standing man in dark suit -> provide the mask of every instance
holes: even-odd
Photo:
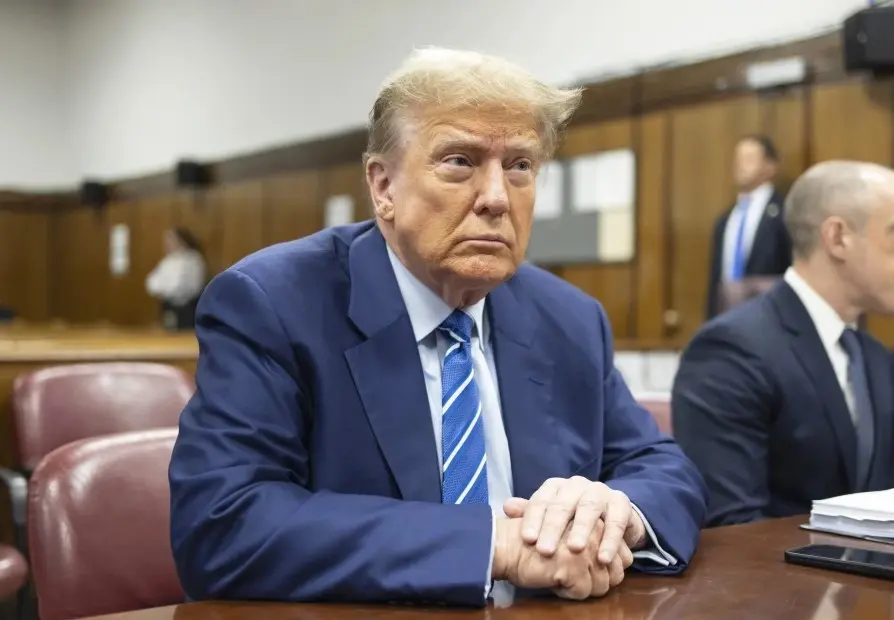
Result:
[[[786,204],[785,223],[793,241],[794,263],[774,289],[710,321],[700,330],[684,352],[673,389],[672,404],[674,436],[703,473],[710,489],[709,526],[809,513],[813,500],[846,494],[894,487],[894,402],[890,357],[884,346],[857,326],[862,312],[894,313],[894,171],[877,165],[853,162],[827,162],[813,167],[794,183]]]
[[[600,596],[623,579],[625,568],[657,573],[680,573],[694,554],[705,509],[705,489],[696,469],[632,396],[614,365],[610,327],[600,303],[546,271],[522,263],[531,230],[537,173],[580,100],[580,90],[553,89],[507,61],[469,52],[429,49],[417,52],[385,83],[372,109],[365,169],[376,220],[332,229],[255,253],[213,279],[200,301],[196,331],[200,346],[196,395],[184,411],[170,467],[172,547],[183,588],[191,598],[369,601],[422,601],[482,606],[490,595],[509,594],[516,585],[577,599]]]
[[[778,152],[772,141],[767,136],[751,135],[741,139],[735,147],[733,175],[739,192],[736,204],[717,219],[713,237],[707,312],[708,318],[717,314],[719,289],[722,282],[740,280],[745,277],[763,275],[782,275],[791,262],[791,245],[782,220],[783,199],[772,184],[778,172]]]

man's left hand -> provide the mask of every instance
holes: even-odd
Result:
[[[541,554],[549,556],[555,553],[568,525],[572,523],[571,530],[566,540],[567,547],[574,552],[585,551],[591,533],[601,518],[605,522],[604,532],[597,559],[602,565],[608,565],[618,554],[623,543],[632,551],[644,546],[646,536],[644,524],[625,493],[610,488],[602,483],[577,476],[568,479],[552,478],[548,480],[527,500],[520,498],[510,498],[504,505],[504,512],[508,518],[523,518],[522,537],[527,544],[535,544]]]

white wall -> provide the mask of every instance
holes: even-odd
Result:
[[[62,45],[63,13],[58,2],[53,0],[0,0],[0,188],[49,189],[69,187],[76,175],[75,165],[64,114],[65,110]]]
[[[73,80],[70,121],[80,173],[115,178],[166,169],[179,157],[218,158],[361,126],[381,79],[415,46],[430,44],[477,49],[513,58],[547,80],[559,83],[582,81],[607,72],[625,72],[641,66],[720,54],[752,46],[807,36],[840,24],[844,16],[867,3],[859,0],[675,0],[455,0],[448,2],[405,0],[69,0],[66,55]]]

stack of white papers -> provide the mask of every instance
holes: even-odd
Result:
[[[859,493],[841,496],[813,502],[809,526],[812,529],[854,537],[885,540],[894,543],[894,488],[883,491]]]

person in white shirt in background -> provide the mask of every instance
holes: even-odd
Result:
[[[197,239],[189,230],[179,227],[165,231],[164,240],[166,254],[145,280],[147,293],[161,302],[163,327],[171,330],[190,329],[194,327],[196,305],[206,283],[206,262]]]

